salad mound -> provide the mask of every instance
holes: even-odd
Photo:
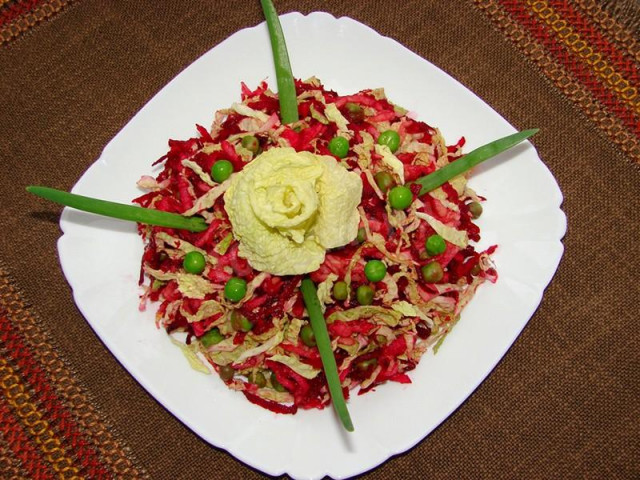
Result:
[[[439,131],[388,100],[381,88],[343,96],[324,88],[318,78],[295,82],[300,120],[287,126],[280,123],[278,98],[263,81],[254,91],[242,84],[241,102],[217,112],[210,130],[197,125],[199,136],[182,141],[170,140],[168,153],[155,162],[163,168],[156,177],[144,176],[138,185],[149,192],[134,200],[143,207],[204,217],[209,227],[201,233],[147,225],[137,227],[145,242],[140,282],[143,286],[142,307],[149,301],[159,303],[156,320],[181,347],[195,368],[216,372],[229,388],[240,391],[252,402],[277,413],[294,413],[299,409],[323,408],[332,402],[299,287],[305,273],[316,283],[345,397],[352,391],[363,394],[388,381],[411,383],[408,373],[415,368],[425,351],[439,346],[480,284],[498,278],[490,258],[496,246],[479,252],[472,246],[481,236],[474,219],[480,214],[482,198],[469,188],[464,174],[421,196],[420,187],[411,182],[461,157],[464,138],[448,147]],[[318,179],[331,170],[324,181],[300,187],[302,173],[288,174],[288,180],[278,180],[284,169],[267,169],[252,183],[240,182],[269,165],[258,158],[280,152],[326,158],[309,166],[309,179]],[[327,217],[320,226],[308,223],[322,215],[310,212],[306,199]],[[396,186],[404,188],[402,201],[391,198]],[[291,221],[293,211],[302,213],[302,221]],[[264,206],[277,196],[276,207]],[[277,210],[278,224],[268,216]],[[334,201],[346,191],[345,200]]]

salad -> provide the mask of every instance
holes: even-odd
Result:
[[[481,236],[475,220],[482,212],[482,200],[467,184],[466,175],[460,175],[429,192],[421,194],[420,185],[412,182],[461,158],[464,138],[448,146],[439,131],[387,99],[383,89],[371,89],[344,96],[325,88],[316,77],[305,81],[294,80],[300,120],[287,124],[280,123],[278,98],[264,82],[253,90],[242,84],[241,101],[215,113],[211,128],[197,126],[198,136],[185,140],[169,140],[169,152],[158,160],[160,174],[141,178],[138,185],[148,192],[134,200],[142,207],[204,218],[208,227],[200,232],[141,224],[137,227],[145,243],[141,269],[142,305],[158,301],[157,322],[181,347],[195,368],[215,372],[229,388],[242,392],[248,400],[277,413],[292,413],[302,409],[323,408],[332,403],[319,353],[299,287],[305,276],[313,279],[325,318],[344,396],[367,393],[386,382],[411,383],[408,374],[430,348],[437,349],[481,284],[498,278],[490,257],[496,247],[477,252],[473,245]]]

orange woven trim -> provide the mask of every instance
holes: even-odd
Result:
[[[137,466],[130,449],[114,435],[112,428],[92,403],[88,396],[78,385],[73,374],[52,346],[48,336],[13,286],[0,261],[0,341],[0,355],[3,360],[4,371],[13,370],[13,380],[22,386],[17,388],[26,396],[21,396],[19,401],[36,407],[36,415],[41,415],[52,435],[60,440],[60,448],[69,453],[65,456],[73,461],[63,478],[71,477],[75,468],[82,478],[148,478],[147,472]],[[25,469],[25,442],[16,442],[18,437],[3,435],[0,428],[0,441],[5,452],[11,452],[11,458],[1,461],[20,464]],[[34,432],[29,431],[20,417],[13,413],[13,418],[23,430],[27,440],[37,448]],[[56,472],[53,462],[57,457],[43,460],[51,471]],[[10,414],[13,407],[6,405]]]
[[[90,444],[66,407],[55,392],[47,375],[41,367],[34,359],[20,334],[13,327],[9,317],[0,310],[0,351],[2,355],[5,365],[0,364],[0,370],[10,370],[14,378],[11,388],[17,391],[15,399],[10,394],[6,395],[10,406],[15,406],[14,400],[22,407],[26,408],[30,418],[40,418],[47,425],[51,425],[55,432],[46,428],[38,428],[38,432],[46,433],[47,459],[59,473],[49,450],[61,445],[60,438],[65,440],[64,448],[72,452],[87,475],[93,478],[108,478],[108,468],[103,465],[95,447]],[[18,411],[20,419],[30,427],[29,420]],[[36,443],[41,444],[40,433],[36,434],[29,429],[34,436]],[[61,456],[60,451],[55,451],[55,459]]]
[[[562,30],[562,23],[556,24],[556,28],[563,33],[568,43],[561,43],[561,37],[539,15],[524,2],[493,0],[474,0],[474,2],[519,49],[540,68],[545,77],[551,82],[608,136],[630,159],[640,166],[640,136],[636,133],[640,128],[635,110],[629,102],[638,102],[633,93],[638,91],[638,85],[627,79],[629,89],[619,88],[618,92],[602,86],[602,76],[587,62],[581,60],[579,64],[574,60],[587,46],[582,47],[575,37],[571,37],[567,30]],[[634,52],[630,52],[622,45],[633,45],[633,41],[626,37],[623,28],[607,20],[608,31],[603,33],[588,15],[589,28],[597,28],[599,33],[606,35],[615,48],[625,53],[627,62],[632,62],[631,67],[637,71],[638,66],[634,61]],[[533,2],[540,8],[549,2]],[[601,19],[607,18],[597,10],[596,15]],[[582,35],[579,40],[585,42],[589,35]],[[618,98],[617,93],[624,93],[628,98]],[[529,22],[537,22],[535,31]],[[612,31],[616,32],[617,37],[609,37]],[[591,52],[595,52],[593,45],[588,44]],[[572,2],[564,2],[565,6]],[[629,78],[634,79],[633,73]],[[614,76],[611,81],[615,84]]]
[[[10,7],[8,6],[13,3],[14,3],[15,0],[0,0],[0,8]]]
[[[0,5],[0,15],[4,14],[9,17],[8,21],[0,23],[0,44],[6,45],[15,40],[44,21],[50,19],[59,13],[66,7],[78,0],[43,0],[45,1],[33,2],[16,16],[8,15],[9,9],[18,7],[20,2],[4,1]]]
[[[2,9],[0,12],[0,26],[12,23],[20,16],[24,15],[34,10],[42,3],[47,0],[12,0],[7,2],[3,2]]]
[[[563,65],[569,74],[579,82],[600,102],[610,115],[620,120],[627,130],[637,138],[640,138],[640,118],[637,113],[626,104],[602,79],[598,74],[603,64],[608,67],[603,60],[604,56],[598,52],[595,63],[588,63],[578,56],[565,44],[551,26],[557,23],[566,25],[564,18],[568,10],[568,3],[562,3],[562,18],[548,7],[548,2],[536,1],[530,9],[524,7],[521,3],[510,0],[500,0],[501,5],[538,41],[542,44],[555,61]]]
[[[6,479],[23,479],[29,477],[29,472],[22,467],[22,462],[14,458],[14,454],[10,450],[8,441],[6,441],[4,431],[7,430],[7,425],[3,422],[0,428],[0,472]]]
[[[557,1],[536,1],[528,0],[527,3],[543,22],[547,24],[560,40],[574,55],[587,64],[606,85],[612,91],[624,102],[633,109],[636,113],[640,113],[640,97],[637,86],[639,84],[640,72],[637,67],[630,61],[626,61],[621,53],[612,43],[604,41],[593,30],[583,23],[587,20],[578,14],[566,1],[562,13],[568,20],[562,17],[554,7]]]
[[[59,476],[66,478],[78,478],[79,470],[73,464],[68,451],[64,446],[59,436],[55,433],[16,372],[4,358],[0,358],[0,389],[3,395],[4,424],[17,423],[27,432],[32,443],[36,445],[41,456],[40,463],[45,463]],[[7,417],[13,416],[12,421],[7,421]],[[46,475],[39,473],[41,477]]]
[[[616,43],[628,53],[635,61],[640,62],[640,36],[631,32],[616,20],[594,0],[575,0],[576,6],[586,15],[588,15],[593,22],[599,29],[605,35],[612,41]]]

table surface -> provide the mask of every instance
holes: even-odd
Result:
[[[420,444],[367,473],[361,478],[640,478],[639,338],[638,329],[640,234],[640,6],[637,1],[549,0],[532,1],[472,0],[382,2],[278,0],[279,13],[323,11],[352,18],[396,40],[459,80],[518,128],[542,127],[532,142],[561,187],[568,223],[563,259],[536,313],[502,361],[464,404]],[[0,2],[0,163],[0,232],[0,477],[5,478],[264,478],[262,474],[200,439],[147,394],[107,350],[77,310],[59,265],[56,246],[60,208],[27,195],[23,187],[36,183],[69,190],[122,127],[163,86],[198,57],[235,32],[263,21],[258,2],[191,1],[115,2],[49,0],[29,1]]]

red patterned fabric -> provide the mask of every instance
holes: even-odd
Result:
[[[473,0],[517,46],[541,68],[550,81],[559,88],[618,145],[636,162],[640,164],[640,46],[633,31],[613,20],[604,8],[591,0],[527,0]]]
[[[0,43],[4,45],[17,38],[42,22],[51,18],[60,12],[66,7],[74,2],[74,0],[9,0],[0,3]]]
[[[111,437],[108,425],[96,414],[86,395],[73,379],[73,375],[60,359],[33,316],[0,268],[0,438],[3,442],[3,450],[8,450],[16,464],[0,471],[13,472],[14,478],[29,478],[38,479],[73,478],[111,479],[125,474],[133,478],[146,476],[144,472],[133,467],[123,446]]]

